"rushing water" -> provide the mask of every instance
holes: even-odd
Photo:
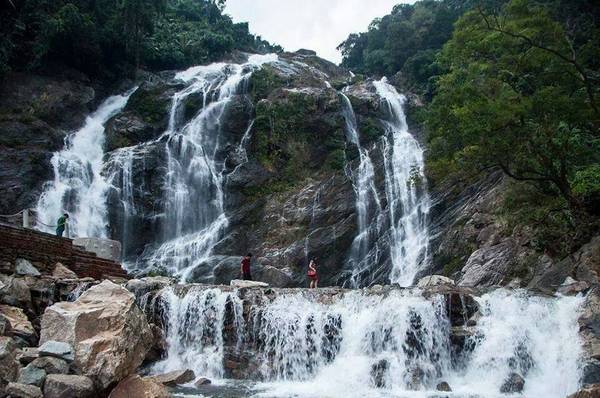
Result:
[[[391,226],[391,252],[392,270],[389,278],[392,283],[397,283],[404,287],[412,284],[416,275],[420,268],[427,260],[429,237],[427,224],[430,207],[430,201],[427,193],[424,166],[423,151],[418,142],[409,131],[403,107],[405,101],[405,97],[397,93],[396,89],[384,79],[374,82],[375,87],[388,111],[388,119],[383,121],[387,132],[383,137],[384,155],[385,189],[388,204],[387,209]]]
[[[221,134],[222,117],[229,104],[237,95],[245,93],[248,80],[253,72],[263,64],[277,60],[276,55],[255,55],[250,57],[247,63],[242,65],[219,63],[191,68],[176,75],[175,79],[187,83],[186,87],[173,95],[168,129],[161,139],[166,139],[166,177],[163,189],[165,208],[161,218],[162,243],[141,259],[145,266],[161,267],[185,280],[191,271],[195,269],[212,254],[212,249],[222,236],[228,222],[224,209],[223,175],[225,166],[223,157],[218,155],[223,145]],[[201,95],[203,108],[189,121],[181,123],[182,104],[190,95]],[[245,148],[250,135],[252,123],[251,121],[237,148],[240,156],[246,157]]]
[[[417,141],[409,132],[403,108],[405,98],[384,80],[373,82],[387,115],[381,121],[386,131],[379,144],[383,159],[383,166],[381,171],[385,185],[385,193],[386,204],[383,209],[376,185],[376,172],[368,149],[361,145],[356,119],[351,103],[345,94],[341,93],[346,129],[347,141],[358,149],[358,166],[349,173],[352,180],[356,198],[357,232],[352,244],[348,260],[350,270],[349,285],[353,287],[360,287],[372,284],[380,273],[376,268],[383,259],[390,258],[391,270],[387,276],[389,281],[404,286],[410,286],[414,281],[416,275],[427,260],[428,235],[427,220],[430,205],[425,182],[423,152]]]
[[[191,368],[200,376],[222,377],[223,352],[228,349],[239,350],[250,349],[252,361],[256,366],[254,381],[236,382],[230,387],[237,390],[243,382],[257,396],[276,397],[430,397],[435,395],[436,384],[447,381],[456,397],[501,397],[500,388],[511,372],[517,372],[525,378],[525,390],[514,396],[562,398],[578,388],[581,370],[578,361],[581,351],[577,323],[582,297],[545,298],[528,296],[524,291],[512,292],[501,290],[477,298],[481,310],[477,325],[466,329],[471,331],[461,355],[452,350],[451,329],[443,295],[425,299],[416,291],[395,290],[384,294],[365,294],[360,291],[350,292],[326,305],[309,293],[296,293],[279,296],[269,303],[255,306],[246,322],[241,317],[242,305],[235,293],[210,289],[203,291],[193,291],[179,299],[170,289],[162,293],[167,306],[169,358],[157,365],[156,371]],[[228,323],[235,326],[234,338],[224,331],[220,338],[214,329],[225,328]]]
[[[87,118],[84,126],[78,131],[66,138],[64,149],[54,154],[51,161],[54,172],[54,180],[47,183],[37,203],[38,228],[45,231],[51,232],[59,216],[66,212],[70,214],[69,224],[71,235],[75,236],[98,237],[107,237],[107,230],[108,224],[107,217],[106,194],[111,186],[102,175],[105,137],[104,132],[106,122],[123,109],[134,89],[125,94],[110,97],[100,105],[98,109]]]

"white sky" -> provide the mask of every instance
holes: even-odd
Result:
[[[249,28],[251,33],[259,35],[264,39],[282,46],[285,50],[294,51],[300,48],[305,48],[314,50],[322,57],[337,63],[341,62],[341,54],[335,49],[351,33],[366,31],[368,26],[373,19],[390,13],[394,5],[400,3],[414,3],[415,0],[227,0],[225,12],[231,16],[235,22],[249,22]]]

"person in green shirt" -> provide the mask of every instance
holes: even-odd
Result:
[[[66,213],[58,219],[57,223],[56,232],[56,236],[61,237],[62,237],[69,215]]]

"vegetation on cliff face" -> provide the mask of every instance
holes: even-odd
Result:
[[[351,35],[340,47],[344,56],[343,64],[361,73],[396,75],[396,82],[424,96],[427,105],[411,115],[425,124],[428,144],[428,172],[433,185],[446,181],[463,182],[494,169],[500,169],[514,181],[506,197],[504,211],[511,225],[521,224],[532,227],[536,236],[536,246],[539,250],[565,255],[585,241],[598,228],[597,221],[600,210],[600,115],[599,111],[600,7],[592,1],[530,0],[456,2],[451,0],[435,1],[424,0],[411,5],[397,5],[391,14],[372,22],[368,32]]]
[[[130,75],[136,66],[154,69],[180,68],[217,59],[234,50],[262,52],[281,49],[249,33],[247,23],[233,23],[229,16],[223,15],[224,0],[107,0],[94,1],[74,0],[15,0],[5,2],[0,18],[0,76],[10,70],[45,70],[67,66],[94,77],[112,78]]]

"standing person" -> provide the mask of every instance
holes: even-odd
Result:
[[[318,286],[318,282],[319,278],[318,277],[316,260],[314,257],[309,263],[308,267],[308,271],[307,274],[310,280],[310,283],[309,288],[317,288]]]
[[[241,267],[240,267],[243,280],[247,280],[251,281],[252,279],[250,266],[251,264],[252,253],[248,253],[241,261]]]
[[[56,236],[61,237],[63,235],[66,225],[68,218],[69,220],[69,216],[66,212],[63,216],[59,217],[59,218],[57,222],[56,232]]]

